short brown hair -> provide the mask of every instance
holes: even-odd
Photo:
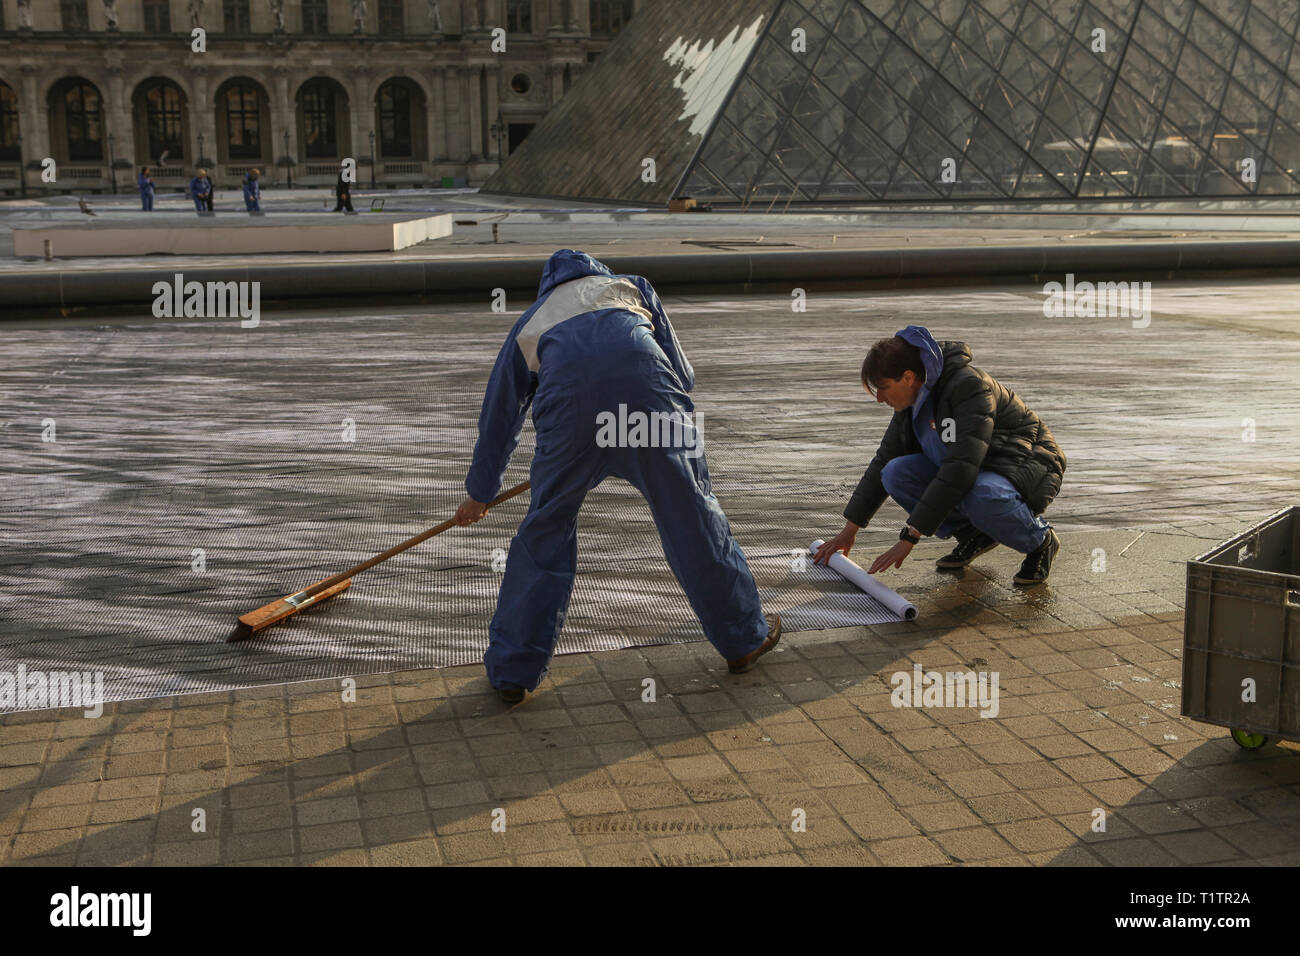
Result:
[[[861,372],[862,382],[871,395],[875,395],[874,387],[884,379],[898,380],[905,371],[912,370],[921,380],[925,379],[925,372],[921,357],[920,349],[897,335],[879,340],[872,346],[864,360]]]

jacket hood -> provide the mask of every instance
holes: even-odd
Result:
[[[925,404],[932,390],[943,373],[970,363],[972,356],[966,343],[953,341],[937,342],[926,327],[915,325],[909,325],[895,334],[920,349],[922,362],[926,375],[923,387],[912,407],[914,417]]]
[[[544,267],[538,293],[539,298],[547,294],[557,285],[575,279],[595,275],[612,276],[613,274],[605,265],[583,252],[570,249],[562,249],[553,254]]]

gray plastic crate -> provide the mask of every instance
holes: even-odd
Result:
[[[1186,717],[1230,728],[1234,741],[1250,750],[1263,745],[1271,737],[1300,741],[1300,505],[1278,512],[1239,535],[1188,562],[1184,638],[1182,712]],[[1255,701],[1243,701],[1244,683],[1249,677],[1255,683]]]

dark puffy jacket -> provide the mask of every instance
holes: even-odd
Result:
[[[1060,490],[1067,459],[1045,424],[1016,395],[985,372],[971,365],[972,354],[964,342],[940,342],[944,365],[934,389],[934,420],[941,435],[945,419],[953,419],[955,436],[938,471],[907,521],[922,534],[931,535],[972,487],[981,469],[1003,475],[1012,483],[1036,515],[1044,511]],[[912,426],[912,408],[895,413],[874,457],[844,511],[844,518],[860,527],[866,524],[888,497],[880,476],[886,463],[899,456],[923,452]]]

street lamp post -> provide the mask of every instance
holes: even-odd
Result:
[[[283,136],[285,147],[285,158],[290,161],[286,166],[287,188],[292,190],[292,159],[289,152],[289,134],[286,128],[283,132]]]
[[[375,133],[373,129],[369,132],[371,177],[371,186],[372,190],[376,188],[375,168],[377,161],[375,150]]]
[[[504,162],[505,155],[503,142],[505,131],[505,126],[502,116],[498,113],[496,120],[490,127],[490,134],[495,138],[498,148],[498,163]]]
[[[114,144],[115,138],[113,132],[108,135],[109,158],[110,164],[110,176],[112,189],[112,193],[116,195],[118,191],[117,187],[114,148]]]
[[[198,148],[198,164],[202,164],[204,157],[204,136],[200,131],[197,136]]]

